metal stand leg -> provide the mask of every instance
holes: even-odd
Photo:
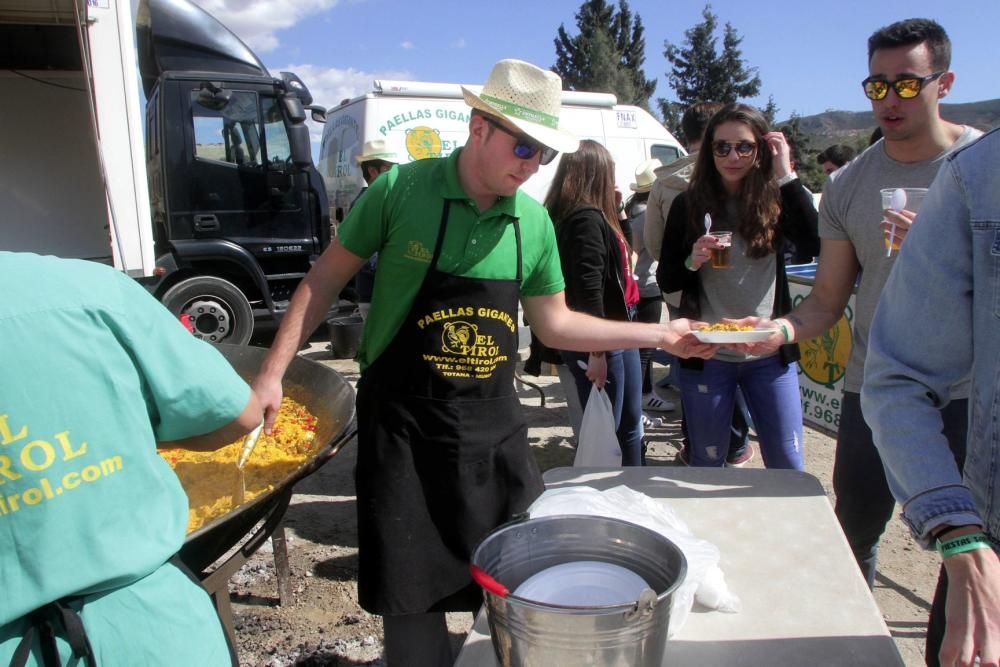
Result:
[[[278,588],[279,603],[283,606],[291,605],[293,601],[290,578],[290,570],[284,526],[280,524],[271,537]]]
[[[525,386],[532,388],[538,392],[540,397],[540,403],[541,407],[545,407],[545,403],[546,399],[543,389],[538,385],[533,383],[526,380],[521,376],[515,372],[515,380]]]

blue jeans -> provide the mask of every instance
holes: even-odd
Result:
[[[871,588],[874,584],[878,542],[893,514],[895,502],[886,478],[882,461],[874,444],[872,432],[863,418],[860,403],[860,393],[844,392],[836,448],[833,475],[833,488],[836,495],[835,512],[864,577]],[[964,464],[968,403],[967,399],[952,400],[942,411],[943,429],[960,471]]]
[[[776,356],[742,362],[705,360],[703,370],[680,368],[680,381],[682,400],[691,445],[690,466],[719,467],[724,465],[730,445],[730,429],[737,388],[741,389],[757,432],[762,457],[766,467],[803,470],[803,425],[796,363],[786,365]]]
[[[642,440],[644,433],[642,422],[642,369],[638,349],[633,349],[609,351],[606,353],[608,372],[605,388],[614,412],[616,434],[621,448],[623,466],[642,466]],[[581,405],[585,408],[593,384],[587,379],[585,371],[578,365],[577,360],[588,363],[589,355],[584,353],[561,351],[562,356],[574,377]]]

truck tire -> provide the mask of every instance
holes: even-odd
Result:
[[[248,343],[253,332],[254,323],[252,310],[246,296],[231,283],[221,278],[209,276],[197,276],[181,281],[166,291],[161,300],[165,307],[177,317],[185,314],[189,316],[195,337],[213,343],[244,345]]]

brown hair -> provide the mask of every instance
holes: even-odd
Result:
[[[716,129],[726,122],[740,122],[751,128],[757,148],[753,156],[754,166],[741,181],[737,197],[739,202],[739,218],[736,231],[747,243],[747,256],[753,258],[763,257],[777,250],[777,222],[780,211],[780,193],[772,173],[772,155],[764,135],[769,131],[768,122],[757,109],[745,104],[728,104],[714,115],[705,130],[703,147],[697,154],[694,171],[688,188],[689,208],[689,232],[694,239],[704,233],[704,214],[722,213],[728,195],[714,161],[712,146]]]
[[[612,228],[617,236],[630,245],[624,237],[618,217],[618,211],[615,201],[615,179],[613,158],[606,148],[594,140],[583,139],[577,151],[563,154],[544,202],[551,218],[557,226],[574,212],[583,208],[595,208],[601,211],[605,220]]]

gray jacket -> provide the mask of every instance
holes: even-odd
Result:
[[[656,178],[647,202],[643,236],[644,246],[655,260],[659,261],[664,231],[670,208],[677,195],[686,190],[694,168],[696,154],[690,154],[656,170]]]

